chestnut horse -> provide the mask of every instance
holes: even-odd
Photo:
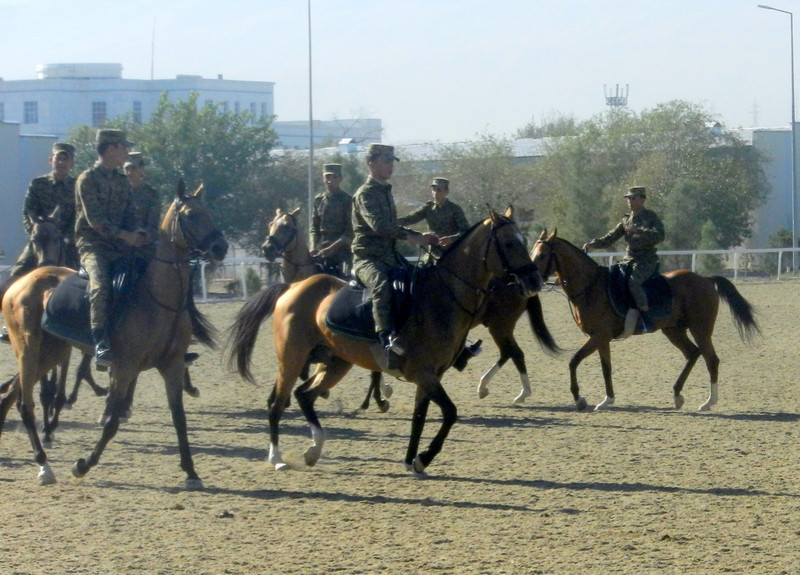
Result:
[[[503,216],[490,209],[488,219],[475,225],[448,248],[437,265],[418,271],[415,292],[420,295],[413,301],[409,318],[398,334],[406,349],[401,361],[402,376],[416,385],[416,396],[409,443],[404,462],[406,469],[424,477],[426,468],[440,451],[457,416],[457,409],[442,386],[441,377],[458,355],[472,323],[494,279],[506,278],[518,284],[523,293],[531,296],[541,288],[541,279],[525,247],[524,238],[514,222],[510,207]],[[334,332],[326,326],[325,317],[335,294],[345,286],[344,281],[329,275],[316,275],[293,285],[279,284],[260,292],[243,306],[230,330],[229,365],[235,365],[243,378],[252,381],[250,363],[261,322],[273,314],[273,338],[279,366],[276,384],[277,398],[269,410],[270,438],[269,461],[279,470],[287,469],[279,448],[279,423],[287,400],[307,358],[312,355],[320,360],[315,373],[296,390],[295,397],[310,426],[313,443],[305,453],[305,464],[313,467],[321,456],[325,435],[314,408],[316,398],[341,380],[354,364],[372,371],[380,371],[382,354],[379,342],[364,342]],[[441,409],[442,425],[426,450],[419,453],[419,444],[431,400]]]
[[[735,325],[742,340],[749,343],[759,331],[751,304],[745,300],[730,281],[720,276],[705,277],[686,270],[676,270],[664,274],[672,291],[673,301],[670,315],[653,321],[656,330],[661,330],[667,338],[685,357],[686,363],[673,387],[675,408],[680,409],[685,402],[681,394],[685,382],[698,358],[703,356],[710,378],[710,393],[707,401],[698,408],[703,411],[709,410],[718,401],[718,374],[719,360],[711,340],[721,298],[728,304]],[[610,342],[624,331],[624,318],[615,313],[608,296],[608,269],[599,265],[580,249],[553,233],[549,236],[543,231],[532,252],[532,257],[545,279],[555,273],[562,288],[569,300],[575,321],[589,338],[569,362],[570,388],[578,409],[584,410],[588,404],[580,394],[577,379],[577,368],[584,358],[598,350],[605,384],[606,398],[594,408],[599,410],[615,402],[611,375]]]
[[[184,182],[180,180],[176,199],[167,210],[160,231],[156,255],[137,285],[123,317],[112,331],[111,346],[115,356],[110,372],[109,404],[110,416],[104,426],[101,438],[88,459],[79,459],[73,467],[73,476],[82,477],[97,463],[104,449],[117,432],[121,416],[128,403],[128,391],[140,372],[155,367],[165,380],[167,397],[178,439],[181,467],[187,475],[186,488],[202,488],[202,483],[195,471],[190,450],[182,397],[184,373],[184,355],[193,336],[201,343],[214,347],[214,330],[191,303],[189,275],[190,255],[196,254],[214,261],[223,260],[228,247],[221,233],[213,224],[209,210],[203,205],[200,193],[186,194]],[[10,287],[2,301],[3,313],[19,366],[21,398],[20,411],[40,468],[39,481],[45,485],[56,480],[36,432],[33,396],[33,388],[38,379],[69,356],[71,344],[43,330],[41,324],[45,305],[53,289],[74,270],[61,267],[42,267],[21,278]]]

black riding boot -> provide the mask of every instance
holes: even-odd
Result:
[[[112,364],[112,355],[107,330],[99,329],[92,329],[92,337],[95,343],[95,360],[96,366],[99,370],[104,371]]]
[[[387,369],[391,370],[395,370],[399,369],[399,357],[400,357],[395,348],[393,339],[391,335],[391,330],[386,330],[378,333],[378,337],[384,349]]]
[[[633,297],[636,305],[639,310],[642,321],[643,330],[644,334],[653,330],[653,325],[649,315],[649,304],[647,295],[642,286],[631,281],[629,281],[629,290]]]

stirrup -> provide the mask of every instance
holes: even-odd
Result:
[[[10,339],[8,331],[7,326],[4,325],[0,330],[0,342],[5,343],[10,343]]]
[[[98,343],[95,349],[95,364],[99,370],[104,371],[111,365],[113,360],[110,348],[105,343]]]

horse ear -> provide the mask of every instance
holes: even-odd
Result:
[[[177,194],[176,194],[178,199],[182,200],[186,198],[186,187],[185,182],[183,178],[179,178],[177,185]]]
[[[291,212],[290,213],[291,216],[296,217],[301,211],[301,207],[303,206],[300,206]]]
[[[540,242],[541,241],[545,241],[547,238],[547,230],[548,229],[544,228],[539,237]]]
[[[504,212],[504,216],[509,219],[513,219],[513,207],[510,203],[509,205]]]
[[[555,228],[552,234],[548,237],[548,241],[555,239],[557,236],[557,228]]]
[[[193,194],[193,196],[197,197],[201,197],[203,192],[204,192],[204,185],[201,181],[201,183],[197,189]]]
[[[491,221],[493,225],[497,225],[499,222],[500,216],[495,210],[488,206],[488,203],[487,205],[489,212],[489,218]]]

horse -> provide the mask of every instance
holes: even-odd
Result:
[[[483,302],[492,280],[506,277],[529,296],[539,291],[542,279],[531,261],[522,235],[512,218],[513,213],[510,207],[501,215],[490,208],[488,218],[476,224],[448,248],[437,265],[418,270],[415,289],[419,296],[412,301],[409,318],[397,334],[407,349],[400,362],[403,377],[417,386],[410,438],[404,462],[405,468],[417,477],[425,477],[426,469],[440,451],[457,417],[457,408],[442,386],[441,377],[459,354],[475,315]],[[314,408],[316,398],[341,380],[354,364],[372,371],[381,371],[382,350],[379,343],[362,341],[336,333],[326,326],[325,317],[335,294],[345,286],[345,281],[322,273],[291,285],[277,284],[260,292],[242,307],[229,331],[228,348],[228,365],[237,369],[241,377],[253,382],[250,364],[261,321],[273,315],[273,338],[279,367],[276,382],[277,398],[269,410],[270,439],[269,462],[279,471],[289,468],[282,458],[279,446],[279,423],[287,400],[305,361],[312,353],[319,361],[315,374],[296,389],[295,397],[311,429],[312,443],[303,456],[307,466],[314,466],[321,456],[325,435]],[[442,412],[442,424],[426,450],[419,452],[419,445],[431,400]]]
[[[673,295],[672,309],[668,316],[652,320],[654,330],[661,330],[670,342],[682,352],[686,362],[673,387],[674,405],[679,410],[685,402],[681,394],[685,382],[699,357],[704,359],[710,378],[708,398],[698,409],[707,412],[718,400],[718,374],[720,362],[713,345],[712,340],[720,299],[728,304],[735,325],[741,339],[748,344],[760,331],[754,316],[754,309],[729,280],[720,276],[702,276],[687,270],[676,270],[664,274]],[[545,280],[555,273],[560,284],[570,303],[575,323],[589,338],[569,361],[570,388],[578,410],[585,410],[587,401],[580,394],[577,378],[577,369],[582,360],[597,350],[600,356],[606,394],[605,399],[594,408],[599,410],[613,404],[615,399],[611,373],[610,342],[624,331],[624,319],[614,311],[608,293],[609,269],[598,264],[579,248],[557,236],[557,232],[548,235],[545,229],[538,239],[532,252],[532,260],[539,268]]]
[[[117,432],[122,414],[128,403],[128,391],[140,372],[155,367],[164,379],[167,397],[178,440],[181,467],[187,476],[185,484],[188,489],[202,489],[202,483],[194,468],[188,439],[186,418],[182,400],[185,352],[193,336],[199,342],[210,347],[215,347],[215,329],[194,306],[190,297],[189,264],[192,253],[218,263],[227,253],[227,245],[221,232],[214,225],[209,210],[202,202],[200,191],[188,195],[181,179],[174,201],[167,210],[160,228],[156,254],[136,286],[124,315],[112,331],[111,346],[116,356],[110,371],[109,404],[110,416],[103,427],[102,435],[89,457],[78,459],[71,472],[79,479],[98,463],[104,449]],[[32,388],[42,375],[69,356],[72,344],[43,330],[41,324],[45,305],[55,287],[75,271],[68,268],[48,266],[34,270],[11,285],[2,302],[2,310],[19,366],[20,412],[34,451],[34,459],[40,467],[38,478],[41,484],[55,483],[56,479],[36,431]],[[0,409],[0,424],[4,421],[9,405]],[[83,352],[91,352],[88,345]]]
[[[271,262],[281,257],[281,270],[285,283],[289,284],[303,280],[313,275],[324,272],[311,254],[303,234],[297,232],[299,228],[297,218],[302,208],[299,207],[289,213],[277,208],[275,217],[268,226],[268,235],[261,247],[264,258]],[[389,399],[393,392],[392,386],[384,382],[381,371],[370,373],[370,382],[365,399],[360,406],[362,410],[368,409],[370,402],[370,397],[373,397],[378,408],[383,413],[387,412],[390,406]],[[310,362],[308,362],[299,376],[304,380],[308,378]],[[274,388],[268,401],[270,407],[274,401],[276,392]]]
[[[29,240],[38,267],[58,265],[64,265],[66,261],[66,254],[62,232],[63,227],[61,206],[57,206],[50,215],[33,218]],[[53,433],[58,425],[60,413],[63,407],[69,407],[72,403],[65,397],[66,380],[69,364],[69,358],[64,363],[56,367],[48,375],[41,377],[40,388],[40,399],[43,411],[43,441],[46,445],[52,443]],[[108,391],[96,383],[90,369],[91,355],[84,355],[76,373],[75,387],[82,381],[87,381],[98,396],[104,396]],[[18,376],[16,375],[0,387],[0,393],[8,394],[11,387],[19,384]],[[9,278],[0,289],[0,300],[11,284],[19,278]]]
[[[527,312],[531,326],[539,344],[545,352],[555,354],[560,352],[545,323],[539,296],[524,297],[514,285],[509,286],[501,280],[490,290],[474,320],[472,326],[485,325],[500,352],[500,357],[481,378],[477,390],[481,400],[489,395],[488,384],[510,358],[514,364],[520,377],[521,390],[512,402],[519,405],[532,395],[524,354],[514,336],[514,330],[520,317]],[[269,226],[269,234],[262,246],[262,253],[267,260],[274,261],[277,257],[282,256],[282,269],[286,284],[301,280],[321,271],[315,265],[302,234],[298,234],[297,215],[301,212],[299,207],[291,212],[276,210],[276,215]],[[382,413],[390,409],[388,399],[393,391],[392,386],[384,382],[381,372],[372,372],[366,396],[360,407],[367,410],[371,396]],[[304,380],[308,377],[308,370],[299,376]],[[274,389],[269,404],[274,400]]]

